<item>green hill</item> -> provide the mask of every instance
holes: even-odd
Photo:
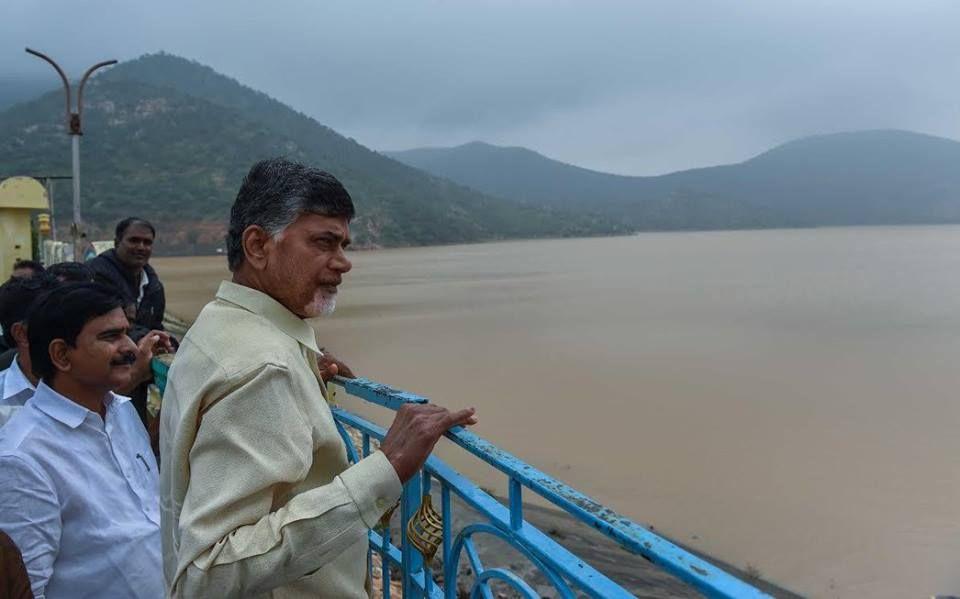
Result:
[[[524,148],[504,148],[476,142],[453,148],[420,149],[389,153],[398,160],[495,196],[569,210],[588,210],[615,218],[636,229],[733,228],[745,227],[940,223],[960,223],[960,142],[906,131],[881,130],[843,133],[810,137],[787,143],[740,164],[684,171],[656,177],[628,177],[597,172],[558,162]]]
[[[89,82],[85,97],[81,174],[84,219],[95,236],[104,237],[119,218],[134,214],[156,221],[160,227],[158,250],[173,253],[208,252],[221,246],[230,207],[244,173],[255,160],[280,154],[328,170],[342,180],[357,203],[358,215],[353,228],[358,246],[424,245],[523,237],[605,234],[621,230],[608,219],[567,214],[555,209],[521,205],[490,196],[425,173],[370,150],[278,102],[198,63],[159,53],[122,64]],[[69,142],[62,123],[62,92],[55,91],[0,112],[0,176],[22,174],[66,174],[70,172]],[[56,215],[70,215],[70,184],[61,183],[56,192]],[[64,231],[68,220],[60,217],[57,224]]]

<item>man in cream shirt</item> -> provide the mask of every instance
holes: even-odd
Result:
[[[169,597],[366,597],[367,532],[400,497],[402,483],[418,470],[441,435],[450,427],[475,423],[473,408],[453,413],[436,406],[406,406],[397,416],[378,452],[351,466],[325,400],[314,331],[304,319],[332,313],[341,278],[352,267],[344,252],[350,240],[349,223],[354,213],[351,197],[337,180],[325,172],[276,158],[255,164],[245,178],[232,209],[227,245],[232,281],[222,283],[215,300],[206,306],[184,339],[170,371],[161,414],[161,504],[165,579]]]

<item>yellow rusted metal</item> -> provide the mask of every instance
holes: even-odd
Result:
[[[442,543],[443,519],[433,508],[430,495],[424,495],[419,508],[408,523],[407,528],[408,539],[421,553],[428,566]]]
[[[41,236],[49,236],[51,232],[51,222],[50,215],[46,213],[42,213],[37,215],[37,225],[38,231]]]
[[[31,232],[31,218],[34,211],[50,209],[46,189],[36,180],[30,177],[11,177],[0,182],[0,282],[4,281],[10,276],[14,262],[19,259],[33,259],[33,244]]]

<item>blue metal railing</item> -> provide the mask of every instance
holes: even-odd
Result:
[[[470,595],[491,596],[488,581],[500,580],[524,596],[536,598],[541,596],[512,572],[497,568],[483,568],[472,539],[483,535],[497,537],[525,555],[556,589],[560,597],[575,597],[575,591],[599,598],[632,596],[629,592],[578,558],[524,520],[523,490],[529,490],[602,533],[629,551],[640,555],[710,597],[767,597],[764,593],[654,533],[642,527],[464,429],[459,426],[445,434],[451,441],[508,476],[508,507],[504,505],[434,456],[430,457],[421,472],[405,485],[401,506],[401,523],[406,523],[419,507],[420,498],[431,491],[432,478],[439,482],[444,527],[442,553],[443,581],[456,581],[459,564],[465,551],[475,575]],[[380,553],[384,563],[394,563],[403,571],[405,597],[456,597],[456,583],[447,582],[443,591],[438,590],[416,550],[403,537],[399,548],[390,544],[384,552],[386,540],[375,532],[371,532],[371,549]],[[333,380],[349,394],[395,411],[405,403],[428,403],[425,398],[364,379],[338,379]],[[352,458],[359,459],[344,427],[349,427],[361,432],[363,456],[371,450],[370,438],[382,439],[385,431],[377,425],[336,406],[333,411]],[[451,511],[451,491],[487,519],[487,523],[468,525],[453,539]]]
[[[625,589],[524,520],[523,491],[530,491],[619,544],[629,552],[640,555],[709,597],[764,597],[768,595],[549,476],[459,426],[445,434],[449,440],[507,476],[508,497],[506,506],[435,456],[429,457],[423,469],[405,484],[400,504],[400,543],[395,545],[389,524],[370,533],[369,554],[377,553],[381,558],[383,598],[390,598],[391,566],[400,570],[404,598],[455,599],[458,595],[457,582],[464,553],[473,573],[469,597],[492,598],[491,581],[508,586],[525,598],[539,599],[542,595],[527,581],[508,569],[484,566],[476,547],[475,539],[492,537],[506,543],[523,555],[563,599],[584,595],[597,598],[634,597]],[[442,582],[438,582],[431,567],[407,537],[407,524],[417,511],[424,496],[432,493],[435,480],[438,485],[443,528],[438,564]],[[376,450],[370,439],[383,440],[385,429],[336,405],[331,408],[352,463]],[[353,396],[395,411],[406,403],[428,403],[428,399],[362,378],[350,379],[336,378],[332,381]],[[453,494],[486,520],[454,531]],[[154,362],[157,383],[165,383],[167,366]],[[346,429],[359,432],[359,448]]]

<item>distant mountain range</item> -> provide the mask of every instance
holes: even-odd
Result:
[[[423,245],[517,238],[600,235],[646,230],[716,229],[866,224],[960,223],[960,142],[902,131],[864,131],[812,137],[787,143],[740,164],[684,171],[656,177],[627,177],[593,171],[552,160],[530,150],[473,143],[462,146],[383,153],[373,151],[272,98],[196,62],[160,52],[118,65],[91,80],[85,93],[82,181],[84,218],[93,237],[109,238],[115,221],[134,214],[156,221],[160,228],[159,251],[170,253],[206,253],[222,246],[229,210],[243,175],[255,160],[280,154],[328,170],[344,181],[359,209],[352,230],[360,247]],[[69,142],[64,129],[62,91],[50,82],[31,81],[0,95],[0,105],[14,103],[0,112],[0,176],[70,174]],[[72,199],[68,182],[58,183],[55,206],[59,230],[66,232]],[[54,91],[17,102],[46,88]]]
[[[624,227],[605,217],[564,212],[553,207],[537,207],[493,197],[417,170],[373,151],[273,99],[201,64],[166,54],[157,54],[120,64],[90,81],[85,93],[84,134],[81,144],[81,176],[84,219],[95,236],[109,238],[115,221],[131,214],[155,220],[160,226],[158,250],[176,253],[210,252],[222,245],[229,211],[243,176],[254,161],[279,154],[328,170],[342,180],[357,203],[358,213],[353,228],[357,246],[395,246],[436,244],[525,237],[594,235],[627,231]],[[0,112],[0,176],[70,174],[70,145],[64,129],[62,90],[56,90]],[[65,231],[72,201],[69,182],[58,184],[55,201],[59,229]]]
[[[653,177],[632,177],[607,174],[561,163],[524,148],[499,147],[477,142],[451,148],[429,148],[387,153],[395,159],[491,195],[568,210],[587,211],[614,218],[635,230],[882,224],[960,223],[960,142],[906,131],[878,130],[821,135],[789,142],[739,164],[689,170]]]

